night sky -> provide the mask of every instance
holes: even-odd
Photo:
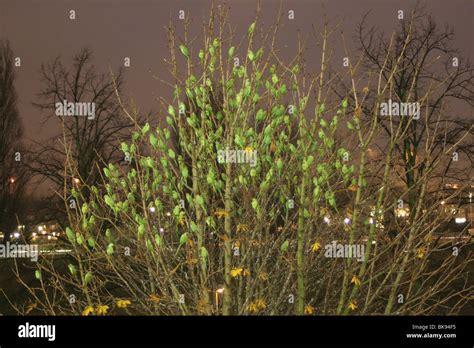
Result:
[[[203,17],[210,9],[210,0],[171,1],[151,0],[76,0],[72,1],[56,0],[0,0],[0,37],[9,39],[15,55],[22,58],[22,67],[16,69],[16,87],[19,98],[19,109],[24,125],[26,139],[40,141],[56,133],[55,129],[59,123],[40,126],[42,117],[32,103],[40,89],[39,70],[41,63],[48,62],[60,54],[69,63],[72,56],[85,46],[91,47],[94,54],[94,63],[99,71],[107,72],[110,64],[114,68],[123,64],[124,57],[130,57],[132,65],[126,69],[126,97],[132,97],[143,113],[151,111],[156,115],[160,112],[157,97],[169,95],[169,90],[153,76],[168,77],[163,59],[168,56],[164,26],[168,23],[170,15],[180,28],[182,24],[177,18],[178,10],[184,9],[193,19],[196,36],[201,34],[200,25]],[[363,14],[371,9],[370,21],[384,30],[388,35],[397,24],[396,11],[401,8],[408,14],[413,1],[369,0],[358,1],[348,0],[323,1],[296,0],[283,2],[283,9],[286,14],[290,8],[295,11],[295,21],[284,20],[278,43],[282,53],[295,51],[297,29],[308,39],[308,64],[311,65],[311,56],[315,57],[315,70],[317,66],[319,54],[311,34],[313,24],[317,27],[321,25],[322,3],[326,4],[326,11],[333,24],[342,19],[341,29],[345,34],[348,45],[352,44],[352,35]],[[453,45],[459,48],[464,56],[473,56],[473,26],[474,0],[436,0],[425,2],[426,7],[440,25],[446,23],[453,26],[456,36]],[[241,34],[245,32],[255,13],[256,2],[251,0],[227,1],[231,9],[231,20]],[[276,0],[262,1],[264,23],[269,26],[274,22],[280,2]],[[342,51],[340,35],[336,34],[334,38],[334,62],[341,61]],[[75,22],[69,19],[69,9],[74,9],[77,15]],[[195,53],[201,47],[195,46]]]
[[[132,66],[125,69],[125,81],[124,96],[126,101],[133,100],[143,114],[150,114],[157,119],[166,112],[160,109],[159,97],[171,98],[171,89],[159,81],[157,77],[171,81],[164,59],[169,57],[165,27],[172,18],[179,34],[183,32],[183,21],[178,19],[178,11],[183,9],[192,20],[190,37],[196,39],[190,50],[195,57],[202,45],[202,20],[207,17],[212,3],[208,0],[41,0],[0,0],[0,38],[9,39],[15,57],[21,57],[22,66],[16,69],[16,79],[15,84],[18,96],[18,105],[24,128],[24,140],[27,145],[44,141],[60,133],[60,121],[53,117],[45,123],[45,116],[31,103],[38,101],[37,96],[41,89],[40,68],[42,63],[47,63],[60,55],[64,64],[68,67],[72,62],[72,57],[85,47],[92,49],[94,65],[99,73],[108,73],[110,67],[115,69],[123,65],[124,57],[130,57]],[[317,72],[320,64],[320,50],[313,35],[313,25],[317,30],[322,26],[324,10],[330,21],[330,27],[340,23],[338,31],[332,36],[329,46],[333,52],[330,64],[333,70],[342,69],[343,48],[341,37],[342,32],[351,51],[351,59],[357,59],[357,43],[354,39],[355,31],[364,14],[370,10],[369,23],[383,30],[387,38],[398,25],[397,11],[403,9],[407,18],[415,1],[402,0],[341,0],[325,1],[303,0],[287,0],[282,3],[283,18],[276,44],[282,58],[291,59],[296,51],[298,33],[306,43],[306,58],[308,70]],[[441,29],[446,24],[454,28],[455,36],[452,46],[458,49],[462,57],[473,57],[474,0],[433,0],[424,2],[426,12],[431,14]],[[230,9],[230,21],[237,33],[234,44],[244,36],[255,15],[256,0],[231,0],[226,2]],[[260,24],[265,30],[275,23],[281,0],[263,0]],[[474,112],[465,105],[459,109],[463,114],[474,118]],[[72,9],[76,11],[76,20],[70,20],[68,12]],[[289,10],[295,11],[295,20],[288,20],[287,16]],[[40,194],[47,188],[43,185],[33,191]],[[457,105],[451,105],[451,111],[457,110]]]

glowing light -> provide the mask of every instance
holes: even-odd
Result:
[[[396,208],[395,211],[395,215],[400,218],[404,218],[409,216],[409,209],[407,208]]]
[[[164,228],[159,228],[159,232],[162,233],[164,233]]]
[[[459,217],[455,218],[455,223],[460,224],[462,224],[466,222],[467,221],[465,217]]]
[[[11,184],[15,183],[16,179],[15,181],[15,178],[11,177],[9,180],[9,181]]]
[[[350,219],[346,217],[344,220],[345,225],[346,224],[350,224],[351,220],[350,222]]]
[[[168,212],[167,211],[166,216],[170,217],[168,216],[171,216],[171,214],[172,213]]]
[[[14,232],[13,235],[14,238],[17,239],[20,237],[20,233],[18,232]]]
[[[156,209],[155,207],[150,207],[149,210],[151,213],[155,213]]]
[[[331,223],[330,222],[330,221],[329,217],[325,216],[323,219],[323,221],[327,224]]]
[[[219,294],[223,294],[224,290],[225,290],[224,287],[220,287],[222,288],[218,288],[215,293],[215,297],[216,309],[218,312],[219,308]]]
[[[444,205],[445,203],[444,199],[442,202],[441,200],[441,205]]]
[[[73,180],[74,184],[78,185],[79,183],[80,185],[80,180],[78,178],[74,178]]]

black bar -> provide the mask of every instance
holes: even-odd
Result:
[[[453,317],[443,317],[439,316],[425,317],[352,316],[346,317],[167,317],[0,317],[0,346],[38,344],[88,344],[111,345],[124,344],[132,346],[148,344],[190,344],[194,346],[200,344],[273,344],[277,343],[292,346],[296,344],[342,344],[347,345],[368,344],[432,346],[444,345],[453,346],[472,346],[474,339],[474,317],[465,316]],[[49,342],[47,338],[19,338],[19,326],[27,324],[32,325],[55,325],[55,340]],[[455,334],[456,337],[440,337],[408,338],[407,334],[431,335],[436,334]]]

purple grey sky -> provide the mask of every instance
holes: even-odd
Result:
[[[19,98],[19,109],[24,125],[26,138],[37,141],[48,137],[55,133],[55,124],[50,124],[40,127],[42,117],[32,103],[40,89],[39,70],[41,63],[48,61],[61,54],[67,61],[85,45],[93,49],[97,70],[107,72],[109,65],[116,67],[123,64],[123,57],[130,57],[133,65],[126,70],[126,96],[132,97],[143,112],[159,111],[158,96],[167,94],[164,86],[152,76],[166,77],[163,58],[167,57],[165,27],[171,17],[180,25],[177,19],[178,10],[183,9],[194,19],[194,26],[197,30],[203,16],[210,8],[211,0],[28,0],[0,0],[0,37],[9,39],[15,55],[22,58],[22,66],[16,70],[16,86]],[[329,18],[334,22],[342,18],[342,29],[346,34],[346,40],[350,45],[353,32],[364,13],[371,9],[370,22],[381,27],[388,33],[397,25],[396,10],[401,9],[408,13],[414,1],[390,0],[336,0],[330,1],[288,0],[282,2],[285,13],[291,9],[295,11],[295,21],[284,21],[284,28],[280,33],[278,45],[284,51],[291,52],[295,48],[297,30],[310,39],[312,25],[321,26],[323,2]],[[427,9],[435,18],[439,24],[449,23],[454,28],[456,35],[453,45],[459,48],[464,56],[473,56],[473,26],[474,0],[429,0],[425,2]],[[228,4],[231,8],[232,23],[244,34],[255,13],[256,4],[255,0],[228,0]],[[274,23],[280,0],[263,0],[263,22],[267,25]],[[340,36],[336,35],[334,59],[340,59],[342,54]],[[308,42],[308,56],[318,56],[318,51],[312,39]],[[69,20],[69,9],[75,9],[77,16],[75,21]]]

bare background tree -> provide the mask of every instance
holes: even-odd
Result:
[[[98,73],[93,63],[93,55],[91,49],[85,48],[73,57],[72,65],[68,68],[60,57],[47,64],[41,65],[41,73],[43,81],[43,88],[39,96],[39,100],[35,105],[42,111],[46,113],[45,123],[53,118],[61,122],[62,132],[53,137],[44,145],[38,144],[38,149],[33,153],[31,169],[41,181],[47,180],[52,183],[53,195],[58,198],[57,193],[62,197],[64,192],[70,193],[72,188],[83,190],[82,194],[88,196],[87,185],[94,185],[98,180],[101,169],[105,163],[116,163],[123,157],[117,146],[119,140],[131,124],[119,115],[119,107],[116,99],[115,88],[121,93],[123,82],[123,69],[119,69],[115,74],[115,87],[109,73]],[[95,103],[95,119],[84,117],[58,117],[55,113],[56,108],[55,103],[65,101],[70,102],[88,102]],[[52,199],[56,206],[53,210],[59,222],[66,216],[63,204],[59,199]],[[65,168],[67,155],[71,157],[69,167]]]
[[[395,179],[403,183],[408,190],[404,199],[408,204],[412,214],[421,188],[415,184],[439,161],[443,164],[437,168],[431,182],[438,184],[430,188],[431,192],[437,195],[449,195],[453,192],[446,192],[446,183],[455,183],[462,187],[471,185],[474,148],[472,118],[472,108],[474,104],[474,69],[468,59],[452,46],[455,34],[449,26],[439,26],[421,4],[417,3],[412,13],[405,13],[405,19],[400,21],[399,27],[389,39],[375,27],[369,27],[367,23],[370,13],[365,14],[358,28],[356,36],[363,57],[362,64],[369,83],[369,88],[365,96],[366,102],[363,112],[371,118],[374,108],[380,107],[380,101],[377,97],[377,91],[373,86],[377,81],[379,71],[384,82],[391,81],[390,95],[391,101],[411,103],[419,102],[421,106],[419,120],[411,120],[406,117],[394,117],[393,124],[397,126],[400,121],[406,133],[402,142],[396,144],[397,159],[394,174]],[[389,127],[392,121],[382,116],[379,121],[386,135],[381,142],[385,144],[386,137],[390,138],[394,128]],[[428,146],[427,141],[435,132],[434,146]],[[390,80],[390,72],[395,68],[394,77]],[[431,152],[427,153],[429,147]]]
[[[5,240],[9,240],[9,236],[14,227],[17,223],[17,216],[21,208],[20,203],[24,190],[27,178],[27,174],[21,163],[23,152],[23,147],[21,142],[22,132],[22,127],[17,108],[17,97],[14,85],[14,57],[9,42],[3,39],[0,43],[0,231],[5,234]]]

